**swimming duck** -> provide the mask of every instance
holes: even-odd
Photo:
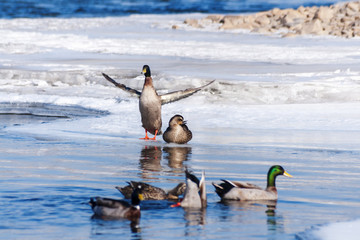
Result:
[[[140,182],[130,181],[128,186],[122,187],[118,187],[120,186],[114,187],[117,189],[123,194],[126,199],[130,198],[132,193],[132,186],[136,187],[141,185],[143,198],[145,200],[166,200],[164,199],[174,200],[178,199],[179,195],[183,195],[186,185],[185,183],[180,183],[175,187],[167,192],[166,192],[162,189],[151,185],[146,183]]]
[[[172,207],[175,207],[180,206],[186,208],[206,208],[207,204],[206,188],[205,179],[205,174],[203,170],[202,175],[200,182],[197,177],[191,173],[186,169],[185,171],[186,179],[186,187],[184,195],[184,197],[181,201],[176,204],[172,205]]]
[[[269,170],[267,176],[267,186],[265,190],[262,189],[256,185],[248,183],[240,182],[235,182],[227,180],[221,180],[224,181],[220,184],[212,183],[215,188],[215,192],[220,196],[222,200],[238,200],[242,201],[253,200],[277,200],[278,198],[277,190],[275,184],[276,177],[279,175],[283,175],[289,177],[293,177],[283,169],[285,168],[278,165],[273,165]]]
[[[173,143],[184,144],[188,142],[192,139],[192,133],[188,128],[186,125],[186,121],[184,121],[184,118],[180,115],[175,115],[170,119],[168,128],[166,130],[163,135],[163,139],[168,143]]]
[[[141,217],[140,208],[140,201],[143,200],[142,191],[141,185],[136,187],[134,187],[131,198],[131,204],[123,200],[118,200],[107,198],[96,197],[94,200],[92,197],[89,203],[91,206],[95,216],[104,219],[112,219],[125,218],[132,221],[135,221]]]
[[[145,137],[140,139],[149,140],[156,140],[156,136],[161,134],[162,119],[161,118],[161,105],[179,100],[187,97],[199,91],[210,84],[214,82],[214,80],[207,84],[203,86],[195,88],[191,88],[183,90],[171,92],[163,95],[158,95],[153,85],[153,81],[151,75],[150,67],[148,65],[144,65],[142,71],[145,76],[145,79],[143,87],[142,92],[136,90],[128,87],[123,84],[118,83],[106,74],[102,73],[102,74],[107,80],[123,90],[128,92],[139,97],[140,99],[139,104],[139,108],[141,115],[142,126],[145,130]],[[154,135],[153,139],[148,137],[148,131],[149,132]]]

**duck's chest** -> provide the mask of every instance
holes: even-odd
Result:
[[[153,106],[151,107],[157,106],[161,107],[161,102],[160,98],[157,94],[154,88],[150,87],[144,87],[141,95],[139,103],[140,107],[146,107]]]
[[[182,127],[178,125],[174,127],[173,128],[170,133],[172,134],[175,139],[176,140],[180,139],[184,137],[185,137],[185,133]]]

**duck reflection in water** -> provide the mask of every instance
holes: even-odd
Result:
[[[206,210],[204,209],[188,209],[184,208],[185,213],[184,214],[185,224],[185,228],[184,235],[186,238],[193,239],[200,239],[204,237],[203,234],[204,227],[206,223]]]
[[[246,201],[224,200],[222,200],[219,202],[225,206],[232,208],[230,209],[226,209],[226,211],[230,211],[228,210],[234,211],[234,209],[236,209],[243,212],[248,211],[254,213],[252,212],[260,211],[264,211],[267,217],[267,225],[269,234],[274,235],[278,232],[283,232],[283,224],[282,217],[278,216],[276,213],[277,200],[268,200]]]
[[[99,218],[93,217],[92,218],[91,235],[96,238],[104,234],[106,235],[106,234],[110,232],[114,234],[118,232],[123,233],[126,229],[126,228],[130,227],[131,234],[132,232],[133,234],[133,239],[141,239],[141,233],[140,220],[129,221],[126,219],[118,219],[115,221],[107,221]]]
[[[141,233],[140,222],[141,221],[137,220],[135,221],[131,221],[130,226],[131,232],[134,233]],[[138,236],[138,237],[142,238],[139,236]]]
[[[250,210],[250,208],[261,209],[265,204],[267,207],[267,208],[265,212],[268,216],[274,216],[275,214],[276,207],[277,203],[277,200],[266,200],[246,201],[226,200],[221,200],[220,203],[226,206],[232,207],[239,208],[242,210]]]
[[[173,147],[169,146],[163,147],[163,149],[159,146],[145,145],[141,151],[139,160],[140,168],[142,171],[142,177],[146,179],[150,179],[151,172],[159,172],[163,170],[163,167],[161,166],[162,154],[164,151],[164,157],[168,162],[168,166],[173,169],[178,169],[182,172],[183,166],[183,162],[189,160],[192,153],[192,148],[187,146],[185,147],[179,147],[177,146]]]
[[[188,160],[190,157],[191,156],[192,148],[187,146],[188,147],[171,147],[167,146],[163,148],[164,156],[164,158],[168,160],[168,166],[173,169],[182,169],[183,167],[183,162]]]
[[[158,172],[162,170],[161,162],[162,158],[162,152],[161,147],[157,146],[151,146],[147,145],[145,146],[144,146],[142,150],[141,149],[139,164],[140,164],[140,168],[142,171],[142,177],[145,179],[151,179],[151,173],[154,172]]]
[[[275,205],[267,204],[267,209],[265,212],[267,216],[267,222],[268,230],[269,234],[274,235],[279,232],[282,233],[284,232],[284,226],[283,217],[276,214],[276,203],[275,201]]]
[[[192,226],[201,225],[205,225],[206,223],[206,209],[204,208],[200,209],[184,208],[185,214],[184,212],[184,217],[186,221],[186,226]]]

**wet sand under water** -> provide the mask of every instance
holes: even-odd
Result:
[[[138,140],[142,136],[116,137],[106,137],[98,135],[88,140],[81,138],[42,138],[38,135],[24,134],[6,131],[6,126],[0,133],[1,169],[0,182],[2,209],[1,214],[0,237],[4,239],[113,239],[117,238],[150,239],[185,239],[189,238],[206,239],[291,239],[297,237],[301,239],[303,233],[315,226],[331,222],[348,220],[357,218],[360,213],[357,195],[359,188],[358,162],[360,151],[355,149],[335,148],[330,146],[339,146],[346,139],[359,139],[359,132],[333,131],[294,131],[242,129],[194,129],[195,140],[186,145],[165,144],[162,139],[155,142]],[[106,221],[91,218],[92,212],[88,202],[90,197],[99,196],[118,198],[123,196],[113,187],[125,185],[128,180],[143,181],[168,190],[185,179],[183,171],[186,166],[200,176],[201,170],[205,170],[207,183],[208,205],[206,211],[186,211],[181,208],[171,208],[172,201],[142,201],[142,217],[137,227],[131,226],[128,220]],[[294,178],[277,177],[279,196],[276,206],[266,203],[242,203],[238,202],[220,203],[211,183],[223,178],[250,182],[265,187],[267,169],[274,164],[281,164]],[[320,146],[324,139],[328,139],[328,146]]]

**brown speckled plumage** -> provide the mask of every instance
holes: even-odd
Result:
[[[163,135],[163,139],[168,143],[174,143],[183,144],[189,142],[192,138],[192,133],[188,128],[186,125],[186,121],[184,121],[184,118],[180,115],[175,115],[170,119],[168,128],[166,130]]]
[[[144,200],[164,200],[168,199],[171,200],[175,200],[179,198],[179,195],[181,195],[184,193],[186,184],[184,183],[179,183],[176,187],[172,189],[167,192],[160,188],[151,185],[146,183],[140,182],[131,181],[128,186],[121,187],[117,186],[116,189],[117,189],[123,194],[125,198],[130,198],[132,193],[132,189],[131,185],[136,187],[140,185],[142,188],[142,192]]]

